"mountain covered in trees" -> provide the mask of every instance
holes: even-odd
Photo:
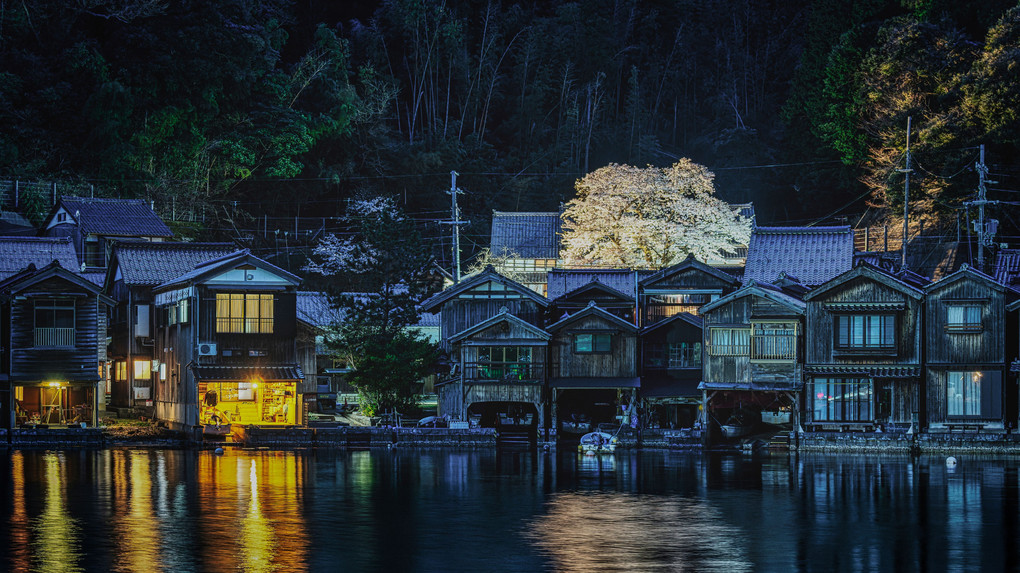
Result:
[[[458,170],[465,252],[486,244],[490,211],[554,211],[574,197],[574,181],[610,163],[667,167],[686,157],[715,173],[716,196],[730,203],[754,201],[760,223],[774,224],[881,218],[902,209],[907,116],[913,118],[911,200],[931,223],[952,222],[976,187],[976,145],[984,144],[999,200],[1016,199],[1019,121],[1014,103],[1020,93],[1020,11],[1015,1],[895,0],[659,0],[494,1],[386,0],[375,3],[266,0],[29,0],[0,3],[0,179],[74,181],[98,194],[151,199],[163,215],[204,221],[207,234],[217,229],[274,231],[269,218],[342,216],[348,200],[389,196],[419,222],[449,218],[450,171]],[[435,240],[450,228],[435,226],[424,237]],[[998,215],[1005,226],[1016,225],[1006,210]]]

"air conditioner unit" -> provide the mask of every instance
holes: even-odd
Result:
[[[217,345],[214,343],[199,343],[199,356],[213,356],[217,354]]]

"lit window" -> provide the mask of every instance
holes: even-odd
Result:
[[[982,384],[983,372],[948,372],[947,391],[947,414],[951,417],[981,417]]]
[[[982,308],[980,304],[952,304],[947,306],[947,317],[946,330],[954,332],[980,332],[982,328],[981,318]]]
[[[134,360],[134,377],[136,380],[147,379],[151,378],[151,360],[139,360]]]
[[[895,336],[895,315],[841,315],[836,317],[836,347],[843,349],[894,349],[896,345]]]
[[[574,334],[574,352],[582,354],[593,353],[607,353],[611,351],[611,335],[607,333],[600,333],[596,334]]]
[[[221,333],[272,333],[274,324],[273,317],[273,294],[251,294],[217,293],[216,298],[216,332]]]
[[[668,348],[669,353],[668,360],[668,368],[692,368],[701,366],[701,342],[681,342],[679,343],[669,343]]]
[[[709,354],[713,356],[747,356],[749,352],[750,329],[746,328],[710,328]]]

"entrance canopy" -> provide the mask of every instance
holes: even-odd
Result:
[[[193,368],[196,379],[203,381],[250,381],[254,379],[259,379],[265,381],[297,381],[304,378],[301,369],[296,366],[269,366],[261,367],[239,366],[196,366]]]

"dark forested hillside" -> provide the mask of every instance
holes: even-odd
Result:
[[[976,145],[986,144],[989,163],[1003,189],[1020,189],[1017,161],[1020,13],[1013,2],[930,0],[658,0],[495,1],[385,0],[381,2],[169,0],[0,1],[0,179],[78,182],[97,194],[149,198],[171,218],[205,221],[206,227],[273,234],[276,243],[305,218],[338,216],[350,197],[382,194],[396,197],[409,214],[421,220],[448,218],[450,170],[460,172],[467,252],[484,243],[491,210],[553,210],[572,196],[574,180],[611,162],[663,166],[687,156],[715,171],[718,195],[730,202],[755,201],[760,223],[803,223],[901,210],[906,117],[914,121],[912,197],[931,223],[954,220],[962,202],[974,193]]]

